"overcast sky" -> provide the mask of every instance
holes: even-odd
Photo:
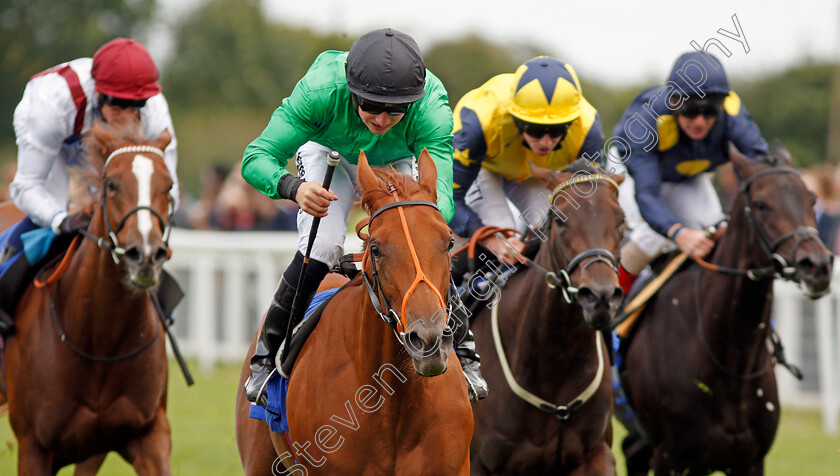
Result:
[[[354,38],[367,31],[387,25],[413,35],[423,49],[429,49],[437,41],[474,33],[503,44],[526,43],[536,45],[546,53],[571,63],[581,76],[614,85],[634,84],[643,81],[663,81],[678,54],[690,50],[692,40],[702,45],[712,38],[719,40],[730,52],[729,58],[715,46],[708,50],[721,59],[731,77],[744,79],[782,70],[810,59],[840,59],[840,2],[825,0],[771,1],[753,0],[732,1],[708,0],[683,2],[643,0],[622,1],[586,0],[571,2],[559,0],[468,1],[454,0],[263,0],[264,11],[272,19],[325,32],[330,31],[342,33]],[[161,0],[176,15],[187,11],[202,0]],[[152,42],[153,54],[163,57],[166,53],[165,42]],[[727,37],[725,30],[732,36],[741,36],[741,41]],[[732,19],[734,14],[740,26],[740,32]]]

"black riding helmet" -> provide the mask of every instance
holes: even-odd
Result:
[[[383,103],[402,104],[415,102],[425,95],[425,77],[426,69],[418,45],[411,36],[396,30],[388,28],[369,32],[358,38],[349,50],[346,65],[347,88],[357,96],[366,100]]]

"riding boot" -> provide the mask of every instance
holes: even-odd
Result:
[[[455,352],[459,359],[467,382],[469,399],[473,403],[487,397],[489,391],[488,386],[480,371],[480,356],[476,353],[475,340],[473,334],[469,329],[469,316],[466,309],[459,299],[458,303],[452,307],[452,324],[455,343]]]
[[[286,336],[287,329],[291,315],[291,308],[297,290],[282,277],[268,310],[256,347],[255,352],[250,361],[251,374],[244,386],[244,391],[248,400],[264,407],[267,403],[267,396],[264,391],[264,387],[275,368],[275,356]]]
[[[267,396],[265,392],[265,385],[275,368],[275,357],[286,336],[291,316],[293,301],[297,290],[289,283],[296,279],[300,285],[298,307],[295,312],[298,316],[302,316],[315,294],[320,283],[329,271],[329,266],[315,259],[310,260],[302,282],[299,277],[304,273],[304,256],[298,251],[289,266],[284,272],[267,313],[254,354],[250,362],[251,374],[243,389],[248,400],[264,407],[267,403]]]

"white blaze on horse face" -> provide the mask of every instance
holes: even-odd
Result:
[[[141,155],[136,155],[132,164],[132,170],[137,180],[138,207],[151,207],[151,180],[154,170],[152,159]],[[151,214],[148,209],[140,209],[137,213],[137,218],[138,230],[141,234],[143,241],[143,248],[145,253],[149,239],[148,237],[152,227]]]

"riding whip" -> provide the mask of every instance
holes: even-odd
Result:
[[[296,312],[299,305],[300,290],[303,284],[305,276],[310,259],[310,254],[317,232],[320,223],[321,217],[314,217],[311,227],[303,263],[296,287],[286,331],[286,337],[283,350],[281,355],[286,355],[289,349],[292,332],[296,324]],[[327,163],[328,165],[323,183],[323,189],[329,190],[334,171],[340,160],[340,154],[336,151],[331,151],[327,157]]]

